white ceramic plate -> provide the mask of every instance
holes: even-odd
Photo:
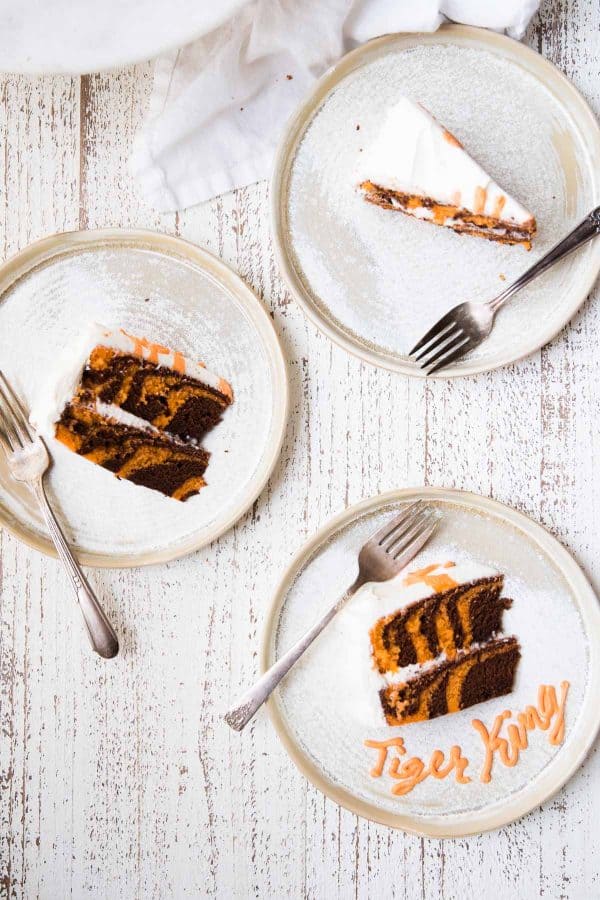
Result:
[[[415,568],[437,560],[471,558],[495,567],[505,574],[504,595],[514,600],[504,617],[504,633],[518,635],[522,653],[512,694],[434,720],[397,728],[364,724],[351,695],[356,660],[348,657],[343,628],[332,623],[283,682],[269,706],[272,719],[290,755],[306,777],[337,803],[367,818],[425,836],[461,836],[499,827],[530,811],[559,789],[580,765],[600,726],[600,608],[591,586],[568,552],[542,527],[502,504],[469,493],[431,488],[395,491],[361,502],[334,518],[303,547],[284,575],[273,602],[262,647],[263,670],[282,654],[355,579],[359,546],[404,503],[422,498],[440,507],[444,520],[430,543],[410,565]],[[563,680],[570,682],[566,705],[564,742],[553,747],[545,731],[533,730],[516,766],[508,768],[495,758],[489,783],[479,780],[485,761],[484,744],[471,722],[479,718],[490,730],[496,716],[508,708],[515,715],[537,702],[539,685],[555,685],[558,697]],[[377,752],[364,746],[364,740],[380,740],[403,736],[408,755],[428,761],[435,748],[447,755],[452,745],[459,745],[469,761],[469,784],[456,783],[452,774],[442,781],[430,777],[402,796],[391,795],[395,781],[385,774],[379,778],[369,776]]]
[[[232,525],[260,493],[279,454],[287,413],[287,383],[284,359],[270,319],[255,295],[226,265],[212,255],[181,239],[151,232],[107,230],[61,234],[33,244],[0,268],[0,366],[20,395],[30,404],[58,353],[75,341],[79,332],[93,321],[122,328],[182,351],[187,357],[198,359],[233,385],[235,400],[220,423],[202,442],[212,454],[206,475],[208,486],[183,504],[123,480],[72,453],[53,439],[50,443],[54,464],[47,478],[49,493],[83,562],[93,565],[117,566],[153,563],[181,556],[215,539]],[[0,521],[26,541],[45,552],[53,552],[33,497],[9,477],[4,459],[0,458]]]
[[[79,74],[114,68],[151,58],[170,49],[180,47],[217,27],[237,10],[245,0],[223,0],[212,4],[195,0],[169,0],[168,4],[149,0],[53,0],[52,4],[38,0],[20,0],[0,3],[0,67],[5,72]]]
[[[279,151],[272,184],[272,213],[277,257],[290,289],[311,319],[333,340],[368,362],[408,374],[424,375],[406,356],[411,347],[442,314],[460,301],[493,298],[599,202],[600,132],[595,118],[581,96],[556,68],[523,44],[485,30],[450,25],[433,34],[404,34],[378,39],[349,54],[323,78],[292,119]],[[402,93],[422,103],[452,131],[479,162],[537,216],[539,232],[532,252],[462,235],[366,203],[356,190],[361,153],[373,138],[386,111]],[[512,362],[536,350],[554,336],[574,314],[589,292],[600,267],[600,241],[595,241],[533,283],[500,312],[492,335],[469,357],[439,377],[480,372]]]

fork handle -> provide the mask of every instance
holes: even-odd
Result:
[[[236,704],[230,708],[224,716],[225,721],[236,731],[242,731],[280,682],[306,650],[345,604],[364,583],[363,579],[359,576],[354,583],[326,613],[280,658],[264,673],[250,689],[241,696]]]
[[[116,656],[119,649],[118,639],[84,574],[73,555],[61,529],[47,500],[42,479],[32,486],[40,506],[52,540],[67,571],[75,591],[93,650],[102,657],[108,659]]]
[[[495,313],[503,304],[519,290],[556,263],[600,233],[600,207],[597,207],[564,238],[555,245],[543,256],[539,259],[512,284],[493,300],[489,304]]]

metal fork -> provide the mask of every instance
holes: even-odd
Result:
[[[49,466],[49,456],[44,442],[32,429],[21,403],[0,370],[0,442],[6,454],[9,470],[14,479],[27,484],[38,501],[51,537],[73,585],[87,629],[92,647],[100,656],[108,659],[117,655],[119,647],[118,639],[85,576],[74,557],[49,505],[44,488],[43,477]]]
[[[410,353],[430,375],[458,360],[476,347],[490,334],[497,311],[518,291],[563,258],[600,233],[600,207],[596,207],[579,225],[527,270],[513,283],[494,299],[482,303],[468,302],[455,306],[435,324],[413,348]]]
[[[223,717],[233,730],[241,731],[305,651],[360,587],[369,582],[380,582],[390,580],[409,562],[430,538],[438,524],[439,516],[434,510],[423,505],[423,501],[418,501],[401,510],[402,512],[376,532],[361,548],[358,559],[359,572],[355,581],[315,625],[310,629],[266,672],[257,681]]]

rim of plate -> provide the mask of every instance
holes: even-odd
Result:
[[[416,487],[388,491],[358,502],[335,515],[308,540],[295,555],[281,578],[268,610],[260,647],[260,670],[263,674],[269,666],[272,639],[290,588],[313,554],[334,534],[360,517],[388,505],[420,498],[450,503],[501,519],[520,530],[550,558],[570,586],[578,606],[589,645],[589,674],[587,687],[576,724],[568,743],[538,775],[532,784],[513,797],[499,801],[473,813],[461,813],[446,817],[448,822],[428,821],[423,816],[389,812],[357,797],[348,790],[329,781],[288,730],[274,694],[267,703],[268,713],[280,740],[293,762],[307,780],[333,801],[353,813],[374,822],[424,837],[455,838],[484,833],[504,826],[527,814],[558,792],[572,776],[585,759],[600,729],[600,707],[595,699],[600,688],[600,604],[593,588],[574,558],[545,527],[509,506],[474,493],[450,488]]]
[[[151,565],[175,560],[200,549],[215,540],[231,528],[259,496],[273,470],[281,451],[289,410],[289,388],[285,358],[281,344],[268,314],[253,291],[230,266],[208,251],[183,238],[151,230],[107,228],[95,230],[60,232],[31,243],[0,266],[0,306],[7,290],[41,266],[50,265],[53,259],[102,246],[128,246],[160,253],[193,265],[222,287],[226,294],[232,294],[244,309],[263,344],[273,376],[272,420],[259,465],[247,483],[234,509],[226,516],[216,519],[211,528],[200,537],[192,535],[181,541],[165,548],[136,554],[113,554],[78,552],[78,559],[83,565],[104,568],[119,568]],[[0,502],[0,526],[33,548],[49,556],[56,557],[57,553],[51,540],[17,521]]]
[[[594,195],[590,200],[590,211],[597,201],[600,190],[595,172],[600,171],[600,125],[587,102],[571,82],[554,64],[526,45],[504,35],[471,26],[445,24],[433,33],[397,33],[374,39],[349,52],[320,78],[310,93],[289,119],[277,149],[270,187],[271,222],[276,260],[288,288],[309,319],[336,344],[354,356],[375,366],[414,377],[444,379],[468,376],[490,371],[523,359],[550,342],[572,318],[584,303],[600,271],[600,240],[590,242],[582,252],[587,254],[587,266],[579,278],[579,291],[558,325],[545,327],[522,352],[511,353],[509,348],[490,360],[478,359],[455,363],[449,372],[429,376],[408,358],[370,347],[352,335],[332,316],[325,315],[318,307],[301,281],[288,249],[287,205],[289,176],[298,146],[312,119],[329,93],[348,75],[389,48],[407,49],[419,45],[453,44],[487,50],[503,57],[514,65],[520,65],[542,83],[576,126],[585,147],[588,166],[594,180]]]

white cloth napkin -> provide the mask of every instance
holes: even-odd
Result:
[[[348,49],[373,37],[396,31],[434,31],[446,17],[458,22],[507,31],[512,37],[521,37],[540,0],[248,0],[232,19],[192,44],[157,59],[148,118],[135,140],[130,167],[150,205],[161,211],[180,210],[227,191],[268,177],[276,146],[286,121],[314,81]]]

